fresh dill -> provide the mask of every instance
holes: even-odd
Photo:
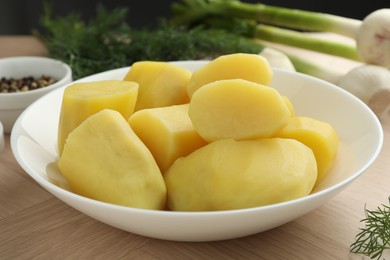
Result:
[[[369,210],[365,208],[365,213],[366,217],[360,221],[365,224],[365,225],[356,236],[355,242],[350,246],[350,250],[352,253],[361,254],[369,257],[373,259],[380,259],[384,251],[390,249],[390,196],[389,198],[389,205],[382,204],[382,209],[380,206],[375,210]]]
[[[100,4],[97,5],[95,17],[87,21],[83,21],[79,13],[71,13],[62,17],[53,17],[50,6],[45,3],[43,16],[41,20],[43,30],[35,34],[42,39],[49,52],[51,57],[61,60],[69,64],[73,71],[73,77],[76,79],[100,72],[122,67],[130,66],[133,62],[144,60],[164,61],[209,59],[219,55],[238,52],[253,53],[259,53],[262,47],[254,41],[225,30],[213,29],[207,29],[202,27],[188,28],[181,26],[171,26],[168,21],[161,18],[156,28],[148,29],[135,29],[126,24],[127,9],[122,7],[109,11]]]

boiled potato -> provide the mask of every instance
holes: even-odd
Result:
[[[329,124],[309,117],[296,116],[292,102],[269,85],[272,79],[272,71],[267,61],[260,55],[237,53],[218,57],[193,73],[188,70],[166,62],[143,61],[134,63],[122,81],[77,83],[65,90],[60,119],[58,140],[60,152],[58,167],[63,174],[73,192],[89,198],[124,206],[149,209],[181,211],[210,211],[249,208],[283,202],[307,196],[332,167],[336,156],[339,141],[336,131]]]
[[[149,149],[153,155],[162,172],[163,173],[177,158],[188,155],[195,150],[207,144],[206,141],[203,140],[195,129],[188,115],[188,104],[180,105],[166,107],[145,109],[135,112],[129,119],[129,123],[135,132]]]
[[[321,181],[326,174],[333,166],[337,153],[339,141],[338,135],[334,128],[330,124],[310,117],[297,116],[291,118],[287,124],[276,136],[286,138],[293,138],[303,143],[312,149],[316,158],[318,167],[318,182]]]
[[[239,79],[229,79],[216,81],[205,85],[194,93],[189,104],[189,116],[194,126],[201,136],[208,142],[228,138],[232,138],[238,140],[265,137],[269,137],[282,128],[287,122],[290,117],[290,111],[284,100],[278,92],[273,88],[245,80]]]
[[[187,86],[192,74],[189,70],[167,62],[151,61],[140,61],[134,63],[129,71],[124,78],[125,81],[133,81],[139,83],[139,90],[137,102],[135,108],[136,111],[146,108],[150,108],[168,106],[189,103],[189,98],[187,94]]]
[[[164,209],[166,198],[166,187],[160,171],[151,153],[133,131],[127,122],[119,112],[112,110],[104,109],[88,118],[70,133],[58,163],[58,167],[68,182],[72,191],[86,197],[109,203],[132,207],[157,210]]]
[[[75,83],[65,88],[63,96],[59,122],[58,135],[58,149],[60,154],[61,154],[67,137],[69,133],[87,118],[97,112],[103,109],[112,109],[120,112],[126,120],[134,111],[136,101],[138,92],[138,83],[132,82],[125,82],[121,80],[103,80],[101,81]]]
[[[192,73],[191,79],[188,84],[188,94],[191,98],[194,92],[204,85],[218,80],[231,79],[242,79],[265,85],[269,85],[273,76],[272,70],[268,62],[264,57],[255,54],[239,53],[234,53],[220,56],[210,62],[199,69]]]
[[[317,167],[315,158],[311,149],[296,140],[279,138],[240,141],[225,139],[213,142],[199,149],[187,156],[179,159],[168,169],[164,176],[167,188],[167,204],[169,209],[176,211],[205,211],[226,210],[248,208],[282,202],[303,197],[310,193],[317,178]]]

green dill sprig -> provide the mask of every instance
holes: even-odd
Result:
[[[369,210],[365,208],[365,213],[366,217],[360,221],[365,224],[365,225],[356,236],[355,242],[350,246],[350,250],[352,253],[361,254],[369,257],[373,259],[380,259],[380,258],[385,250],[390,249],[390,196],[389,198],[389,205],[382,205],[383,208],[379,207],[375,210]]]
[[[240,52],[249,53],[259,53],[262,47],[255,41],[221,29],[208,29],[198,26],[191,29],[183,26],[174,26],[162,18],[158,22],[158,27],[150,29],[133,29],[126,23],[127,9],[123,7],[108,11],[101,4],[97,5],[96,16],[88,21],[83,21],[78,13],[71,13],[62,17],[53,17],[50,7],[47,3],[44,7],[44,14],[41,20],[44,31],[35,33],[42,40],[49,51],[51,57],[61,60],[69,64],[73,71],[73,77],[76,79],[100,72],[128,66],[137,61],[146,60],[163,61],[186,60],[194,60],[211,58],[224,54]]]
[[[126,16],[126,9],[117,9],[110,13],[106,11],[102,5],[98,5],[96,11],[96,17],[87,23],[81,19],[81,15],[75,12],[63,17],[53,17],[50,6],[46,3],[44,6],[44,14],[41,20],[42,26],[45,31],[38,34],[48,49],[51,57],[61,60],[69,64],[72,69],[74,79],[102,71],[118,66],[122,66],[126,59],[123,53],[125,51],[126,43],[123,38],[123,35],[128,35],[130,28],[123,23]]]

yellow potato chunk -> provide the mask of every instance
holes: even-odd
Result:
[[[202,138],[209,142],[221,139],[230,138],[239,140],[263,137],[269,137],[282,128],[287,122],[290,117],[290,112],[285,102],[279,93],[273,88],[245,80],[239,79],[230,79],[212,82],[204,86],[194,93],[190,102],[189,109],[189,115],[192,122]]]
[[[286,138],[292,138],[298,140],[312,149],[316,158],[318,167],[318,181],[320,181],[332,167],[337,153],[339,141],[338,135],[334,128],[328,123],[308,117],[296,116],[298,117],[292,117],[287,124],[276,136]]]
[[[254,54],[237,53],[220,56],[192,73],[191,79],[188,85],[188,94],[191,98],[194,92],[204,85],[218,80],[231,79],[242,79],[265,85],[269,85],[273,75],[271,67],[267,60],[262,56]]]
[[[119,112],[113,110],[105,109],[91,116],[82,123],[70,133],[58,163],[58,167],[68,182],[72,191],[86,197],[105,202],[132,207],[150,209],[164,209],[166,198],[166,187],[160,171],[151,153],[133,131],[127,122]]]
[[[58,137],[58,150],[61,155],[68,134],[88,117],[103,109],[112,109],[121,113],[123,117],[127,120],[134,111],[136,101],[138,92],[138,84],[134,82],[118,80],[102,80],[104,81],[86,82],[75,83],[65,88],[63,96],[59,122]]]
[[[186,157],[178,158],[164,175],[167,188],[167,204],[169,209],[177,211],[208,211],[240,209],[272,204],[300,198],[310,194],[317,177],[317,167],[315,158],[311,149],[296,140],[279,138],[268,138],[253,140],[237,141],[230,139],[226,139],[213,142],[197,150]]]
[[[187,92],[187,86],[192,74],[191,71],[167,62],[149,61],[140,61],[134,63],[124,78],[125,81],[133,81],[139,83],[139,90],[137,102],[135,108],[136,111],[146,108],[150,108],[168,106],[189,103],[189,98]]]
[[[129,119],[129,123],[135,132],[149,149],[153,155],[162,172],[163,173],[177,158],[188,155],[195,150],[207,144],[199,135],[195,129],[188,115],[188,104],[183,105],[180,105],[157,108],[145,109],[135,112]]]

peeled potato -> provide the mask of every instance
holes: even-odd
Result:
[[[65,88],[63,96],[59,122],[58,137],[58,145],[59,153],[61,154],[66,140],[70,132],[90,116],[104,109],[112,109],[118,111],[127,120],[130,115],[134,112],[138,91],[138,84],[130,81],[114,80],[104,80],[100,81],[75,83]]]
[[[187,91],[191,98],[194,92],[204,85],[218,80],[231,79],[242,79],[265,85],[269,85],[273,76],[272,70],[268,62],[264,57],[255,54],[239,53],[234,53],[220,56],[202,67],[193,73],[189,82]]]
[[[131,127],[149,149],[153,155],[162,172],[163,173],[177,158],[188,155],[195,150],[207,144],[199,135],[192,123],[188,115],[188,104],[180,105],[166,107],[145,109],[135,112],[128,120]]]
[[[254,140],[238,141],[226,139],[213,142],[199,149],[187,156],[179,159],[169,168],[164,177],[167,188],[167,204],[169,209],[177,211],[209,211],[248,208],[282,202],[306,196],[311,192],[317,177],[317,167],[315,158],[311,149],[296,140],[279,138],[267,138]]]
[[[189,102],[189,98],[187,92],[187,85],[190,79],[192,73],[187,69],[183,68],[167,62],[149,61],[140,61],[134,63],[129,71],[124,78],[125,81],[133,81],[139,83],[139,89],[137,102],[135,108],[136,112],[141,109],[184,104]]]
[[[281,96],[275,89],[242,79],[231,79],[212,82],[204,86],[195,92],[190,102],[189,109],[189,116],[194,126],[201,136],[208,142],[228,138],[232,138],[238,140],[272,136],[275,132],[280,130],[287,122],[290,117],[290,111],[284,100]]]
[[[125,119],[117,111],[106,109],[91,116],[70,133],[58,163],[58,167],[68,182],[72,191],[86,197],[114,204],[132,207],[150,209],[164,209],[166,198],[166,187],[160,171],[151,153],[133,131]]]
[[[276,136],[286,138],[293,138],[303,143],[312,149],[316,158],[318,167],[318,181],[321,181],[326,174],[332,167],[337,153],[339,141],[337,133],[331,125],[325,122],[308,117],[298,116],[300,117],[292,117],[287,124]]]

